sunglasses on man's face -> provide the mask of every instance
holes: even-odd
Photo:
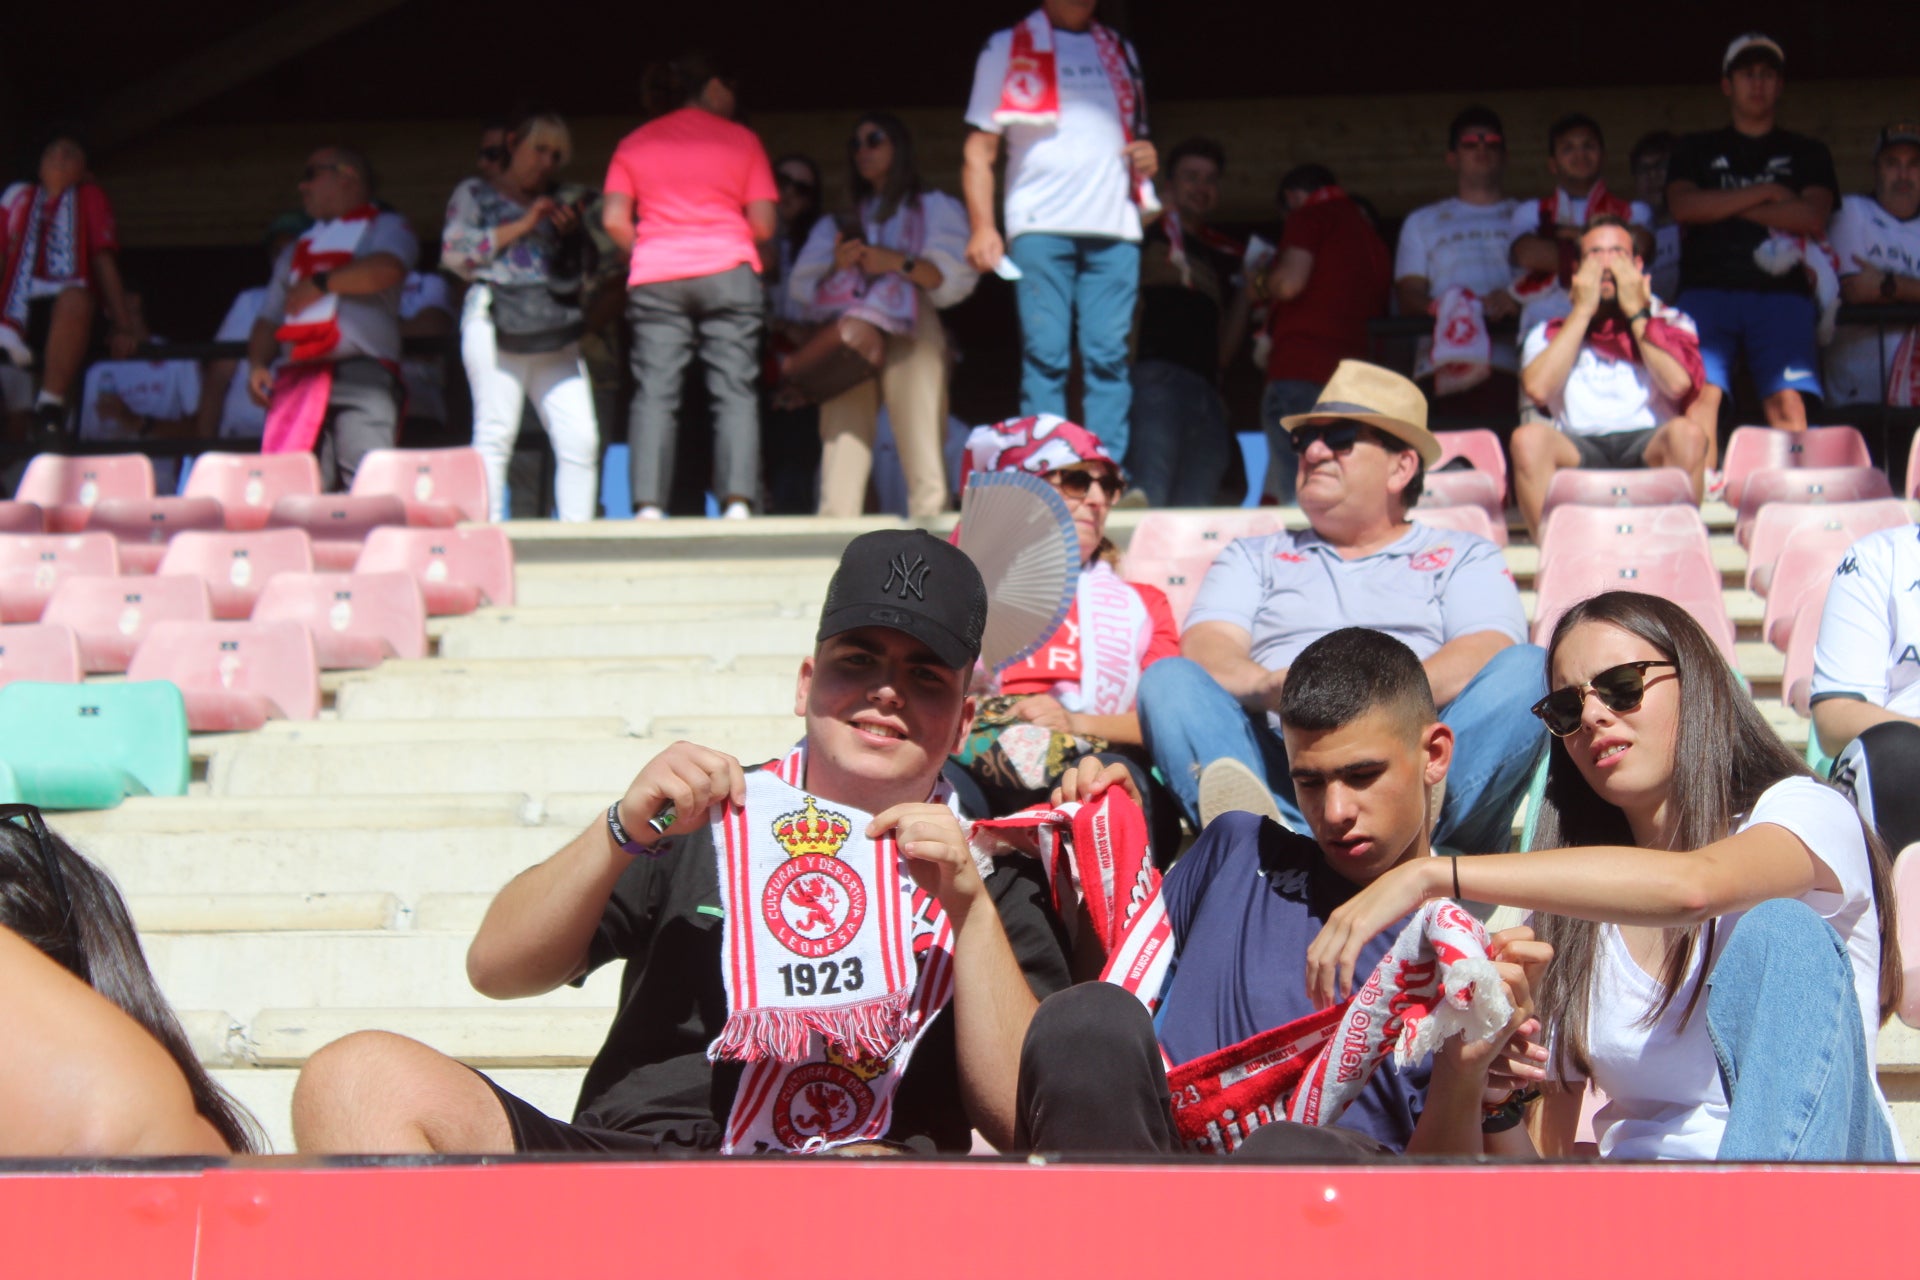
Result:
[[[338,171],[341,167],[338,163],[330,162],[314,162],[306,165],[303,170],[303,182],[313,182],[320,174]]]
[[[852,139],[855,148],[862,150],[871,150],[878,149],[889,144],[890,140],[884,132],[877,129],[858,132]]]
[[[1460,138],[1455,148],[1461,150],[1475,150],[1479,149],[1498,150],[1504,147],[1504,140],[1501,134],[1476,134]]]
[[[1348,452],[1360,437],[1361,424],[1348,420],[1337,420],[1332,422],[1300,424],[1289,432],[1296,455],[1303,455],[1316,440],[1322,440],[1332,453],[1341,454]]]
[[[1127,490],[1126,482],[1116,475],[1096,473],[1084,470],[1055,470],[1048,478],[1063,494],[1075,499],[1084,499],[1095,483],[1099,483],[1111,502],[1117,502]]]
[[[1566,686],[1551,693],[1531,707],[1532,714],[1541,719],[1551,734],[1564,738],[1579,730],[1583,719],[1586,696],[1590,693],[1598,697],[1607,709],[1616,714],[1632,712],[1640,708],[1644,695],[1647,669],[1653,667],[1677,667],[1676,663],[1666,660],[1643,660],[1614,666],[1599,672],[1586,684]]]

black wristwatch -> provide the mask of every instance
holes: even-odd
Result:
[[[323,295],[330,292],[330,270],[321,270],[313,273],[309,278]]]
[[[1523,1117],[1525,1107],[1542,1096],[1538,1088],[1529,1087],[1513,1091],[1500,1106],[1485,1109],[1483,1113],[1482,1134],[1492,1134],[1507,1131],[1519,1125]]]
[[[1887,272],[1883,274],[1879,289],[1880,296],[1884,300],[1890,302],[1896,300],[1899,284],[1899,278],[1893,272]]]
[[[900,272],[902,275],[910,277],[917,265],[917,258],[911,255],[904,256]]]
[[[1653,314],[1650,306],[1642,308],[1627,318],[1626,324],[1629,328],[1636,322],[1643,319],[1651,319]]]

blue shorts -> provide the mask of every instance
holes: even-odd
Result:
[[[1764,398],[1786,390],[1823,397],[1816,342],[1816,304],[1809,295],[1718,289],[1689,289],[1676,302],[1677,307],[1695,321],[1707,381],[1724,391],[1731,391],[1733,366],[1740,351],[1744,350],[1757,395]]]

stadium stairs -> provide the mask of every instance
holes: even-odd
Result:
[[[570,1114],[583,1070],[603,1038],[618,991],[613,967],[547,997],[497,1004],[472,991],[463,954],[493,892],[597,818],[655,751],[686,738],[754,760],[769,758],[799,735],[791,711],[797,662],[810,650],[818,610],[839,551],[854,534],[895,522],[768,518],[744,523],[696,520],[509,525],[518,567],[517,604],[430,622],[433,656],[325,676],[321,719],[193,739],[195,779],[187,798],[133,798],[115,810],[57,815],[54,825],[109,868],[130,899],[152,964],[206,1064],[261,1119],[278,1152],[292,1150],[287,1105],[298,1068],[318,1047],[354,1029],[383,1028],[413,1036],[468,1062],[557,1116]],[[1741,585],[1747,557],[1732,535],[1734,512],[1713,502],[1704,511],[1738,639],[1737,660],[1768,720],[1798,749],[1809,726],[1781,702],[1782,656],[1759,637],[1764,601]],[[1880,1040],[1880,1071],[1910,1150],[1920,1151],[1920,1034],[1895,1021]],[[1518,530],[1505,555],[1531,612],[1537,552]],[[1119,511],[1110,530],[1123,545],[1142,513]]]

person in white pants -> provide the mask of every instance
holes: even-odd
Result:
[[[496,178],[469,177],[455,189],[447,210],[442,246],[442,266],[472,283],[461,312],[461,347],[474,407],[473,444],[486,462],[491,518],[507,518],[506,474],[525,401],[531,401],[551,441],[556,459],[556,511],[562,521],[587,521],[595,511],[599,434],[588,375],[580,355],[578,326],[538,329],[558,258],[569,241],[584,236],[577,194],[555,187],[555,174],[571,155],[570,134],[559,116],[538,114],[521,121],[507,135],[510,162]]]

